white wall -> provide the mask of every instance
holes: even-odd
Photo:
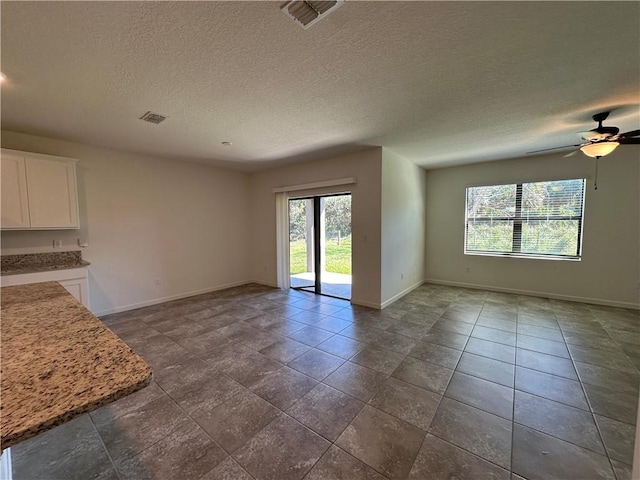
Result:
[[[508,291],[532,292],[546,296],[638,308],[639,302],[640,258],[640,187],[638,150],[633,146],[621,146],[613,154],[601,159],[597,191],[593,189],[594,160],[580,154],[565,158],[560,154],[524,158],[427,171],[426,273],[428,281],[480,286]],[[530,259],[469,256],[463,255],[465,196],[465,187],[478,184],[507,183],[519,181],[534,181],[591,177],[587,183],[583,237],[583,256],[581,262]]]
[[[384,306],[399,298],[424,282],[425,240],[426,171],[383,147],[382,154],[382,243],[381,254],[382,276],[382,302]]]
[[[352,303],[371,306],[379,308],[381,301],[381,286],[380,282],[381,270],[381,173],[382,149],[378,147],[346,155],[273,169],[253,174],[251,179],[252,247],[252,265],[251,270],[253,280],[267,284],[276,285],[276,221],[274,188],[312,183],[353,177],[357,179],[357,184],[331,188],[309,193],[321,193],[350,191],[352,195]]]
[[[88,239],[89,247],[83,249],[83,258],[91,262],[89,269],[92,311],[97,314],[112,312],[249,281],[249,175],[191,163],[172,161],[80,145],[51,139],[3,131],[1,141],[4,148],[78,158],[78,170],[81,230],[32,232],[2,231],[2,254],[52,251],[52,239],[61,239],[66,249],[72,249],[78,238]],[[161,285],[155,286],[155,279],[160,279]]]

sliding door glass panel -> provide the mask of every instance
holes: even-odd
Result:
[[[321,224],[321,288],[323,294],[347,299],[351,299],[352,267],[351,230],[351,195],[346,194],[320,198]]]

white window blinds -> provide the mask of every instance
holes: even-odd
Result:
[[[581,244],[585,183],[584,179],[567,180],[472,187],[468,187],[466,193],[466,217],[465,252],[471,254],[507,255],[579,259],[581,255]]]

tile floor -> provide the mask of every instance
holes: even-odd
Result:
[[[432,285],[422,286],[383,311],[350,306],[347,302],[294,291],[285,292],[256,285],[249,285],[106,317],[102,320],[154,368],[154,382],[145,389],[12,448],[15,479],[270,479],[343,480],[374,479],[630,479],[638,396],[640,357],[640,315],[636,311]]]

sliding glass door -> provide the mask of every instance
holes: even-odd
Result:
[[[291,287],[324,295],[347,299],[351,298],[351,194],[346,194],[308,197],[289,200],[290,279]]]

